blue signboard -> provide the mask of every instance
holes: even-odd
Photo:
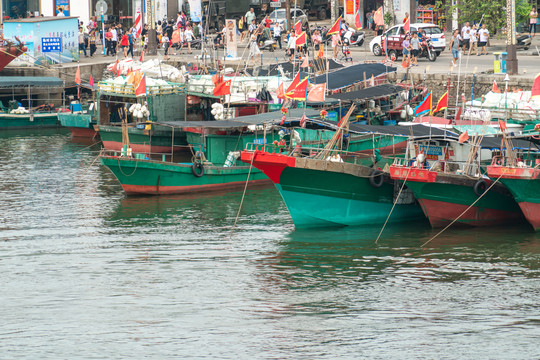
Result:
[[[50,52],[61,52],[62,50],[62,38],[60,37],[44,37],[40,40],[42,40],[42,51],[43,53]]]

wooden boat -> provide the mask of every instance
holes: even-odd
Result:
[[[530,151],[531,148],[537,148],[537,146],[533,146],[524,151],[514,150],[512,155],[507,149],[506,154],[494,157],[491,164],[487,168],[487,172],[490,177],[499,181],[506,186],[520,207],[526,219],[536,231],[540,231],[540,160],[537,153]],[[532,141],[537,144],[539,140],[534,137],[525,138]]]
[[[6,106],[0,102],[0,130],[53,127],[59,126],[57,111],[54,104],[60,105],[60,101],[63,90],[64,84],[63,80],[53,77],[18,77],[0,77],[0,97],[6,97],[11,98]]]
[[[3,38],[3,36],[0,36],[0,71],[1,71],[16,58],[24,53],[28,50],[26,46],[16,37],[15,38],[17,44],[10,40]]]
[[[237,161],[241,150],[249,143],[258,143],[263,144],[277,137],[273,124],[265,124],[266,120],[272,122],[275,114],[268,113],[237,118],[233,121],[211,121],[166,123],[172,128],[186,134],[186,141],[193,154],[190,160],[173,153],[139,153],[129,156],[128,146],[121,152],[103,151],[100,162],[112,171],[128,195],[141,194],[150,195],[194,193],[242,187],[248,180],[251,185],[272,184],[265,175],[255,168]]]
[[[409,141],[408,148],[408,153],[404,159],[395,159],[393,164],[390,168],[390,176],[396,180],[405,181],[407,187],[411,189],[422,208],[432,227],[442,227],[454,222],[474,226],[492,226],[515,222],[524,219],[521,211],[508,190],[500,183],[495,183],[482,173],[481,163],[486,161],[490,161],[492,157],[492,150],[485,148],[478,149],[476,145],[468,143],[462,144],[457,139],[437,138],[432,138],[427,140],[417,141]]]
[[[280,193],[286,205],[296,228],[339,226],[353,226],[382,223],[386,220],[396,201],[396,205],[389,222],[398,222],[422,219],[423,215],[420,208],[410,193],[405,192],[397,199],[396,183],[389,176],[374,168],[352,162],[338,162],[328,159],[318,159],[282,154],[267,146],[254,145],[241,153],[241,160],[247,164],[251,164],[269,177]]]
[[[66,127],[71,131],[73,137],[82,137],[95,138],[99,133],[94,129],[97,124],[97,117],[96,104],[92,102],[88,104],[83,105],[79,103],[71,104],[69,110],[58,113],[58,119],[61,126]]]

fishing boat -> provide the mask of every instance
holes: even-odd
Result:
[[[9,64],[15,59],[24,53],[28,50],[26,46],[15,36],[16,43],[10,40],[6,39],[1,36],[0,39],[0,72]]]
[[[184,98],[183,93],[184,85],[156,79],[146,78],[146,95],[138,97],[135,94],[135,86],[125,77],[118,77],[111,80],[100,81],[98,85],[97,100],[97,115],[98,123],[97,128],[104,147],[109,150],[119,151],[123,148],[122,135],[122,120],[127,117],[127,129],[130,139],[130,144],[134,152],[149,153],[165,153],[185,151],[187,147],[186,136],[181,130],[160,123],[167,121],[179,121],[184,120]]]
[[[335,226],[354,226],[370,224],[383,224],[388,218],[389,222],[400,222],[424,219],[421,209],[409,189],[400,190],[397,182],[391,179],[388,173],[382,171],[394,158],[382,156],[372,141],[368,141],[372,146],[369,152],[349,151],[341,140],[346,136],[357,132],[358,137],[362,135],[375,139],[384,134],[377,131],[392,128],[388,126],[375,126],[348,124],[344,121],[338,124],[333,136],[323,149],[302,142],[299,146],[295,144],[284,149],[254,143],[241,153],[241,160],[257,168],[267,175],[279,191],[288,209],[294,224],[299,228]],[[306,121],[305,126],[330,126],[327,122],[320,120]],[[440,130],[432,129],[419,125],[410,128],[422,128],[426,137],[431,131],[443,134]]]
[[[97,107],[95,102],[93,102],[82,104],[79,101],[71,103],[69,109],[58,113],[58,119],[61,126],[68,128],[71,132],[73,137],[78,137],[95,138],[99,133],[94,129],[97,124]]]
[[[274,125],[275,112],[256,115],[241,117],[231,120],[176,122],[166,122],[166,124],[187,134],[186,140],[193,155],[187,159],[173,153],[140,153],[134,152],[130,157],[131,147],[130,139],[124,142],[124,150],[120,152],[102,151],[100,162],[112,171],[128,195],[147,195],[180,194],[211,191],[243,187],[248,180],[250,185],[272,184],[265,175],[255,168],[237,161],[241,151],[249,143],[264,144],[278,138]],[[302,114],[302,110],[292,111],[291,117]]]
[[[500,155],[493,158],[491,165],[487,167],[487,172],[490,177],[498,180],[508,188],[515,200],[519,205],[526,219],[536,231],[540,230],[540,160],[538,157],[538,153],[534,154],[531,152],[529,147],[526,152],[521,158],[516,153],[512,154],[507,151],[506,156]],[[538,140],[532,137],[527,138],[533,141],[535,150],[538,151]]]
[[[406,159],[395,159],[389,170],[390,175],[394,180],[405,181],[405,185],[411,190],[420,204],[425,215],[429,220],[432,227],[442,227],[455,222],[459,224],[474,226],[492,226],[516,222],[524,218],[519,207],[508,190],[500,183],[494,181],[485,175],[482,165],[490,162],[493,156],[493,150],[497,151],[501,140],[497,138],[483,138],[482,141],[460,142],[457,137],[451,138],[432,137],[424,140],[409,140]]]
[[[52,77],[18,77],[0,77],[0,98],[7,102],[7,107],[0,101],[0,130],[54,127],[59,126],[56,106],[60,107],[64,85],[64,81],[58,78]]]

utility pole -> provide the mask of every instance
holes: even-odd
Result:
[[[517,47],[516,40],[516,27],[515,10],[516,12],[515,0],[506,0],[506,17],[507,37],[506,41],[507,55],[507,74],[513,75],[518,74],[518,64],[516,48]]]
[[[289,30],[291,26],[290,8],[290,2],[293,0],[286,0],[286,21],[287,25],[285,29],[284,30],[285,32]]]
[[[148,32],[148,55],[157,55],[157,47],[156,34],[154,14],[154,10],[155,0],[147,0]]]
[[[331,0],[331,18],[332,22],[335,22],[337,19],[339,15],[339,7],[338,0]]]

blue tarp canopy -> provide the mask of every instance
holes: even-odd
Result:
[[[364,80],[364,79],[369,80],[372,76],[376,77],[383,74],[396,71],[396,67],[385,66],[385,64],[375,63],[373,64],[360,64],[348,66],[337,70],[327,75],[325,74],[315,77],[314,83],[317,84],[326,83],[328,78],[327,89],[332,90],[337,90],[354,84]]]
[[[0,88],[23,87],[31,86],[32,87],[63,87],[65,82],[61,79],[56,77],[34,77],[12,76],[0,76]]]

